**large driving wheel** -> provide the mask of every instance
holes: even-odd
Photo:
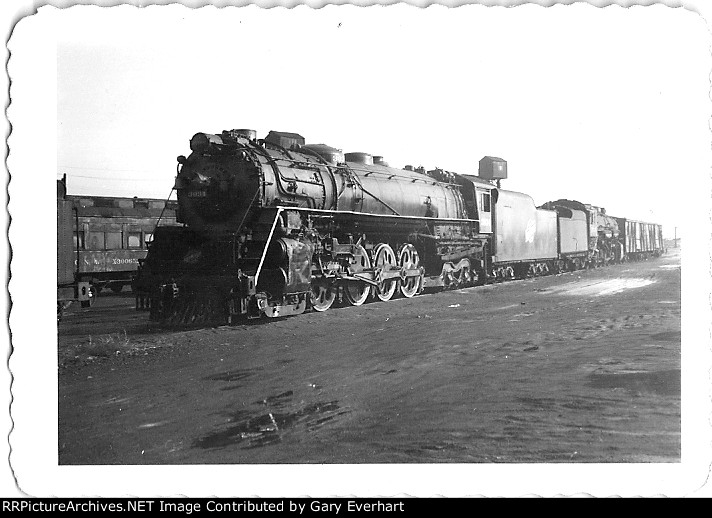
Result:
[[[397,269],[397,262],[395,254],[391,246],[382,242],[376,248],[374,252],[374,269],[381,269],[382,273]],[[391,299],[395,292],[397,287],[397,278],[382,280],[376,289],[376,296],[382,301],[387,301]]]
[[[344,287],[344,293],[348,301],[351,305],[358,306],[363,304],[367,299],[370,292],[370,286],[367,282],[347,281]],[[367,252],[361,245],[355,245],[353,261],[349,267],[349,272],[353,275],[363,272],[365,270],[370,269],[371,265]]]
[[[419,256],[417,251],[412,244],[405,244],[400,247],[398,254],[398,263],[401,269],[406,270],[411,270],[419,268]],[[422,284],[422,275],[415,277],[405,277],[400,283],[400,290],[404,297],[411,298],[417,294]]]
[[[328,310],[333,304],[336,298],[337,291],[336,287],[332,281],[322,276],[318,276],[313,278],[311,282],[311,292],[310,296],[312,308],[316,311],[321,312]]]

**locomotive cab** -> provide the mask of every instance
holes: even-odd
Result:
[[[479,222],[479,233],[484,234],[491,234],[493,230],[494,206],[497,199],[497,190],[495,186],[477,176],[464,174],[462,175],[456,175],[456,181],[460,186],[466,209],[469,218]]]

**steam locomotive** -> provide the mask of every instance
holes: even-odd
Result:
[[[609,217],[604,209],[570,200],[556,200],[537,208],[530,195],[502,189],[499,182],[507,177],[507,162],[497,157],[483,157],[477,176],[434,169],[389,167],[382,157],[363,153],[346,153],[324,144],[306,144],[302,135],[272,131],[263,139],[257,139],[254,130],[231,130],[216,134],[197,133],[190,141],[190,156],[179,156],[175,186],[178,202],[176,220],[184,226],[157,227],[146,259],[141,262],[134,288],[153,319],[171,325],[234,323],[242,318],[277,317],[300,314],[306,310],[326,311],[336,302],[358,306],[370,299],[386,301],[395,296],[412,297],[430,288],[459,288],[489,282],[607,264],[662,253],[662,228],[658,225]]]

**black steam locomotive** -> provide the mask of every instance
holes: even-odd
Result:
[[[323,144],[307,145],[299,134],[272,131],[259,141],[253,130],[230,130],[217,135],[198,133],[190,140],[191,155],[180,157],[175,186],[178,198],[177,221],[185,226],[157,228],[147,257],[141,266],[134,288],[140,292],[141,306],[150,307],[151,318],[168,324],[221,324],[247,318],[292,316],[308,309],[326,311],[337,301],[359,306],[371,298],[386,301],[397,295],[410,298],[428,288],[458,288],[494,281],[619,262],[635,256],[659,255],[663,249],[661,226],[608,217],[603,209],[569,200],[558,200],[537,208],[529,195],[501,189],[498,182],[507,176],[507,162],[494,156],[481,159],[478,176],[418,168],[393,169],[380,157],[362,153],[345,153]]]

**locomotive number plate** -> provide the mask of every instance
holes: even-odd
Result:
[[[202,190],[200,191],[189,191],[188,193],[188,197],[193,198],[203,198],[207,197],[207,192]]]

